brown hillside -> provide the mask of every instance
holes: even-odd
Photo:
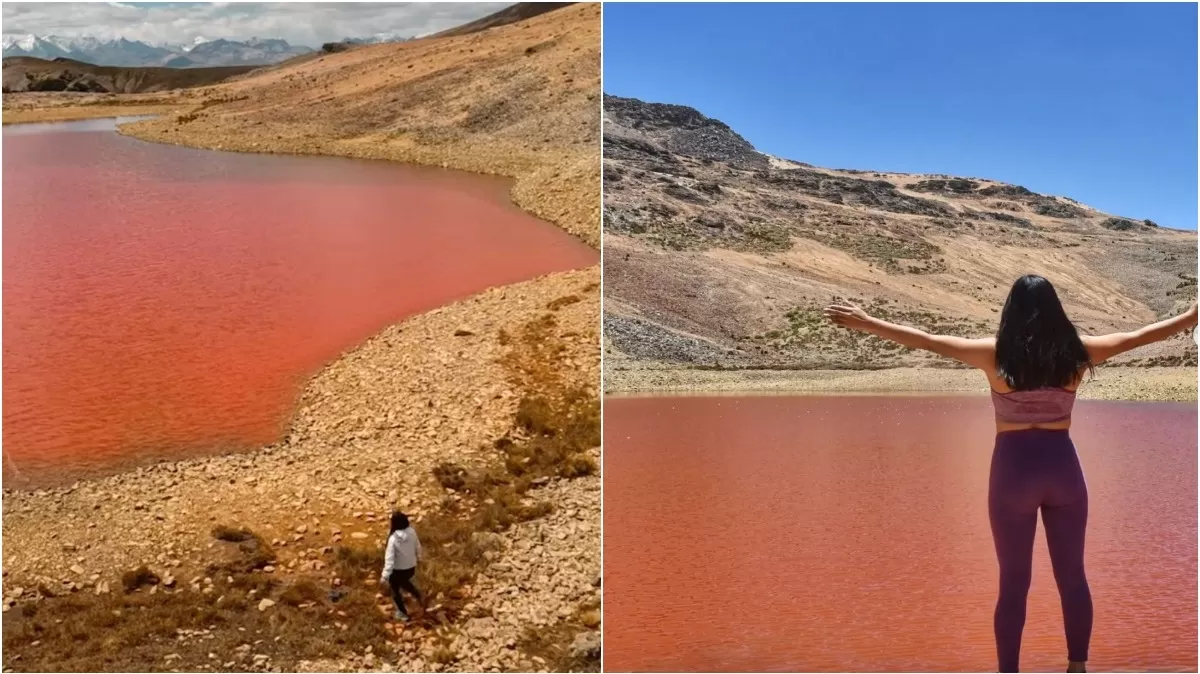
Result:
[[[1111,216],[1071,200],[985,179],[824,169],[763,155],[726,125],[689,108],[605,96],[604,148],[606,364],[655,363],[687,367],[790,369],[847,369],[949,365],[945,361],[859,334],[835,330],[821,317],[820,308],[836,298],[851,298],[882,317],[933,330],[969,336],[991,335],[1012,280],[1025,273],[1041,273],[1055,282],[1074,321],[1089,333],[1136,327],[1185,308],[1196,295],[1196,233],[1161,228],[1148,221]],[[1129,364],[1195,364],[1196,348],[1184,336],[1134,352],[1119,361]]]
[[[210,85],[253,70],[259,66],[233,66],[183,69],[159,67],[119,67],[99,66],[67,59],[46,60],[32,57],[12,57],[3,59],[3,93],[39,92],[146,93]]]
[[[536,2],[522,2],[511,6],[482,18],[433,35],[432,37],[446,37],[464,35],[505,25],[532,18],[576,3]]]
[[[579,4],[490,30],[459,36],[366,46],[260,72],[222,84],[181,94],[180,113],[126,127],[128,133],[164,142],[241,151],[327,154],[416,162],[515,177],[514,198],[521,205],[598,247],[599,229],[599,4]]]

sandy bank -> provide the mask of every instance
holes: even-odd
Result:
[[[704,393],[743,392],[837,394],[862,393],[932,393],[943,392],[987,394],[987,383],[978,372],[962,369],[905,368],[871,371],[835,370],[784,371],[760,370],[724,371],[644,367],[628,363],[605,368],[605,390],[607,394]],[[1098,369],[1095,379],[1086,383],[1080,390],[1080,398],[1102,400],[1197,401],[1197,369],[1193,367],[1108,367]]]

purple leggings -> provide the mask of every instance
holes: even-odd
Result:
[[[1061,598],[1069,660],[1083,662],[1087,660],[1093,619],[1093,606],[1084,570],[1084,547],[1088,505],[1087,487],[1075,449],[1067,431],[1032,429],[997,433],[989,484],[989,515],[1000,571],[999,596],[994,613],[994,626],[1000,672],[1018,672],[1020,647],[1026,612],[1026,600],[1031,580],[1032,552],[1037,525],[1037,513],[1040,507],[1054,575]]]

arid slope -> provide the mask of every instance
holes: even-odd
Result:
[[[328,154],[423,163],[515,177],[514,196],[519,205],[598,246],[599,238],[599,96],[599,6],[573,5],[525,21],[467,35],[370,46],[329,55],[289,67],[272,70],[196,92],[198,104],[182,112],[124,128],[131,135],[164,142],[241,151]]]
[[[729,127],[690,108],[606,96],[604,114],[606,387],[621,390],[625,373],[648,368],[817,370],[951,366],[942,359],[896,347],[871,337],[834,329],[822,319],[819,308],[837,298],[852,299],[882,317],[933,330],[974,337],[992,334],[1009,285],[1019,274],[1040,273],[1054,281],[1072,318],[1089,334],[1131,328],[1184,309],[1196,294],[1196,235],[1137,219],[1112,216],[1076,202],[985,179],[825,169],[761,154]],[[1196,347],[1186,335],[1132,353],[1117,363],[1147,365],[1196,365]]]
[[[559,9],[575,3],[537,2],[521,2],[477,20],[437,33],[432,37],[443,37],[464,35],[489,29],[532,18],[541,14]]]

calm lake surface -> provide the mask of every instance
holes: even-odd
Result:
[[[339,353],[398,320],[495,286],[596,263],[598,253],[551,225],[525,214],[509,202],[507,181],[463,173],[337,158],[252,155],[188,149],[139,141],[115,134],[113,119],[87,122],[3,127],[3,439],[5,479],[24,480],[124,461],[255,446],[273,442],[284,429],[303,380]]]
[[[996,671],[992,617],[998,578],[986,507],[988,472],[994,434],[990,401],[984,397],[752,397],[608,398],[604,408],[605,668],[617,671]],[[1086,563],[1096,611],[1090,671],[1196,671],[1197,662],[1197,405],[1079,401],[1072,433],[1089,484],[1090,510]],[[1060,608],[1040,521],[1021,663],[1024,671],[1063,671],[1067,660]]]

